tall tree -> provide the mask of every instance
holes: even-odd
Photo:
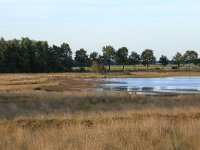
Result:
[[[61,62],[65,70],[66,69],[67,71],[71,70],[73,64],[72,53],[70,46],[66,43],[63,43],[61,46],[61,51],[60,56]]]
[[[21,40],[21,52],[25,54],[25,62],[23,63],[25,66],[25,70],[24,68],[23,72],[33,72],[33,68],[32,67],[34,66],[31,66],[30,61],[33,57],[34,58],[35,57],[31,54],[33,53],[32,40],[31,40],[27,37],[23,38]],[[38,66],[34,67],[36,68],[40,67]]]
[[[36,58],[38,66],[40,69],[37,69],[37,72],[47,72],[48,65],[47,60],[48,56],[48,52],[49,46],[47,41],[37,41],[36,44],[37,42],[36,46],[37,44],[36,50],[37,54],[36,52]]]
[[[3,61],[5,72],[6,72],[12,73],[11,72],[17,73],[22,71],[24,59],[22,52],[21,54],[20,40],[14,39],[13,40],[7,41],[6,47],[6,51],[4,53],[4,63]]]
[[[129,57],[128,60],[129,65],[136,65],[140,64],[140,55],[133,51]]]
[[[187,50],[183,57],[184,57],[185,62],[188,63],[189,63],[189,67],[190,69],[190,64],[193,63],[194,63],[195,59],[199,58],[198,57],[198,53],[195,51],[191,50]]]
[[[119,48],[117,52],[116,50],[115,56],[115,60],[119,63],[123,65],[123,69],[124,71],[124,66],[128,59],[127,56],[128,58],[128,49],[125,47],[121,47],[123,48]]]
[[[104,48],[103,46],[102,52],[103,50],[103,55],[104,59],[108,62],[109,66],[109,72],[110,70],[111,59],[113,59],[115,52],[115,50],[113,46],[105,46]]]
[[[156,59],[153,53],[153,50],[149,49],[147,49],[143,51],[141,55],[141,60],[143,65],[148,67],[146,68],[148,69],[150,65],[150,64],[154,63],[156,60]]]
[[[48,48],[47,58],[48,70],[46,71],[51,72],[57,72],[63,69],[62,68],[62,67],[59,62],[57,54],[57,49],[60,48],[54,45]]]
[[[29,67],[30,72],[47,72],[51,66],[48,63],[48,59],[51,60],[51,58],[48,58],[48,49],[49,51],[48,43],[44,41],[33,41],[32,39],[31,44],[31,48],[26,50],[28,51],[28,54]]]
[[[163,54],[160,58],[159,63],[161,63],[163,67],[162,68],[165,66],[167,66],[169,63],[169,59],[165,56]]]
[[[175,56],[174,55],[173,59],[178,66],[178,68],[180,68],[180,64],[183,63],[183,57],[181,53],[177,52]]]
[[[86,52],[83,48],[81,49],[76,51],[75,55],[75,59],[79,64],[79,65],[81,68],[85,66],[88,62],[88,58],[87,51]]]
[[[1,37],[0,42],[0,72],[3,72],[3,68],[4,70],[3,66],[4,54],[4,53],[6,49],[5,50],[6,46],[6,42],[3,37],[2,39]]]

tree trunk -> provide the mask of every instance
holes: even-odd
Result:
[[[109,73],[110,71],[110,59],[109,61]]]
[[[178,63],[178,70],[180,67],[180,63]]]
[[[124,63],[123,65],[123,71],[124,69]]]

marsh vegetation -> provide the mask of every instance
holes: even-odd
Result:
[[[130,94],[126,92],[94,92],[82,90],[82,88],[97,86],[99,83],[80,80],[82,78],[94,78],[103,77],[103,75],[85,73],[81,74],[72,73],[68,74],[4,74],[0,75],[0,149],[18,149],[16,150],[27,149],[33,150],[40,149],[46,149],[50,150],[61,149],[81,149],[85,150],[90,149],[147,149],[198,149],[200,141],[200,100],[199,95],[182,95],[150,96]],[[110,77],[124,76],[125,77],[150,76],[159,75],[155,72],[135,72],[128,75],[109,74]],[[168,76],[175,73],[178,76],[183,74],[198,75],[200,72],[161,72],[159,76]]]
[[[0,149],[87,149],[146,149],[148,146],[148,149],[198,149],[200,136],[199,132],[200,120],[200,102],[199,95],[161,97],[130,95],[126,93],[121,93],[105,92],[101,93],[91,92],[85,92],[81,94],[75,93],[69,93],[27,92],[19,92],[9,93],[5,92],[0,94],[0,141]]]

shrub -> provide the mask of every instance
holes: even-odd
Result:
[[[174,70],[179,68],[177,66],[173,66],[172,69]]]
[[[161,68],[156,67],[155,70],[161,70]]]
[[[92,72],[96,73],[100,73],[104,74],[105,72],[105,67],[97,62],[98,61],[93,61],[92,66],[91,65]]]
[[[86,72],[86,69],[84,67],[80,67],[79,70],[79,72]]]

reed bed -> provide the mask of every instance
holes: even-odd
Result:
[[[79,92],[63,93],[35,91],[31,92],[0,92],[0,149],[28,149],[32,150],[41,149],[49,150],[62,149],[81,149],[85,150],[92,149],[102,150],[121,149],[197,149],[200,147],[200,95],[157,96],[152,96],[132,95],[121,92]]]

